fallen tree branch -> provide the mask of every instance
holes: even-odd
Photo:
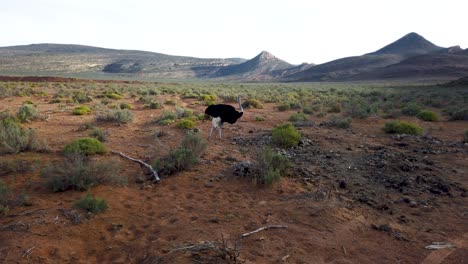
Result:
[[[243,238],[259,232],[265,230],[275,228],[288,228],[288,226],[276,225],[268,225],[270,226],[265,226],[257,229],[255,230],[241,235],[241,238]]]
[[[154,182],[157,183],[161,180],[160,179],[156,170],[154,170],[152,166],[146,163],[141,160],[130,157],[126,155],[121,152],[120,152],[110,151],[115,154],[119,154],[121,156],[130,160],[138,163],[144,166],[149,169],[154,177]]]

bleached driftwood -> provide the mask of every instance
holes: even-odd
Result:
[[[270,226],[265,226],[257,229],[255,230],[241,235],[241,238],[243,238],[251,235],[264,230],[275,228],[286,228],[289,226],[275,225],[268,225]]]
[[[144,166],[149,169],[154,177],[154,182],[157,183],[161,180],[160,179],[156,170],[154,170],[152,166],[148,164],[141,160],[133,158],[124,154],[125,153],[112,151],[112,153],[118,154],[121,156],[130,160],[138,163]]]

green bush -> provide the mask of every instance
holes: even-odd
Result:
[[[85,155],[102,154],[106,152],[105,146],[98,140],[94,138],[82,138],[76,140],[71,143],[66,145],[64,148],[63,152],[66,154],[77,153]]]
[[[91,131],[89,135],[91,137],[95,138],[101,142],[107,141],[106,140],[105,133],[100,129],[96,127],[94,127]]]
[[[266,120],[265,117],[260,116],[256,116],[255,119],[256,122],[261,122]]]
[[[308,106],[304,106],[303,109],[303,113],[306,114],[313,114],[315,112],[313,108],[314,107]]]
[[[435,112],[427,110],[421,110],[417,115],[418,118],[424,121],[437,121],[439,120],[439,116]]]
[[[347,118],[337,115],[332,115],[329,117],[329,121],[325,123],[325,125],[339,128],[346,129],[350,127],[352,122],[352,119],[348,117]]]
[[[88,193],[74,204],[76,207],[95,214],[103,212],[108,208],[107,202],[103,199],[98,197],[94,197],[91,193],[88,192]]]
[[[49,164],[41,171],[41,175],[45,180],[45,184],[46,188],[54,192],[60,192],[72,189],[74,190],[83,191],[93,186],[104,183],[125,184],[126,179],[119,175],[119,167],[113,162],[105,162],[93,161],[80,154],[69,154],[65,159]]]
[[[191,117],[193,115],[193,111],[190,109],[183,108],[179,107],[176,107],[176,112],[177,118],[182,118]]]
[[[280,180],[282,176],[286,175],[290,167],[290,163],[287,158],[273,151],[269,148],[263,148],[257,155],[255,160],[255,164],[259,171],[255,176],[255,182],[258,184],[264,184],[270,186],[275,182]]]
[[[452,121],[459,120],[463,120],[468,121],[468,108],[466,109],[465,109],[449,111],[449,120]]]
[[[21,106],[18,111],[18,119],[22,122],[29,122],[34,120],[38,118],[39,115],[35,106],[31,104],[25,104]]]
[[[214,105],[216,101],[217,97],[216,95],[212,94],[204,94],[200,96],[200,100],[204,101],[206,105]]]
[[[76,115],[85,115],[91,113],[91,109],[87,106],[80,106],[76,107],[73,111],[73,114]]]
[[[181,119],[177,124],[177,128],[178,127],[182,129],[191,129],[195,127],[195,125],[194,121],[190,120],[191,119],[183,118],[185,119]]]
[[[121,103],[119,107],[121,109],[129,109],[129,110],[133,108],[133,106],[129,103]]]
[[[256,99],[247,99],[246,101],[242,103],[242,106],[245,108],[250,108],[263,109],[264,107],[260,100]]]
[[[464,143],[468,143],[468,130],[465,130],[464,133],[464,137],[463,141]]]
[[[156,168],[161,175],[168,175],[184,170],[191,168],[193,165],[197,164],[200,157],[206,150],[207,145],[205,141],[198,134],[194,134],[188,133],[185,137],[178,148],[170,150],[169,155],[163,158],[161,158],[155,161],[153,167]]]
[[[290,110],[291,108],[289,103],[284,103],[277,106],[278,111],[282,111],[281,112]]]
[[[296,113],[290,116],[288,120],[292,122],[305,121],[307,121],[307,116],[303,113],[297,112],[299,113]]]
[[[80,91],[77,91],[73,93],[72,100],[77,103],[82,103],[91,102],[92,100],[91,96],[85,93]]]
[[[10,190],[6,184],[0,178],[0,206],[6,206],[10,196]]]
[[[423,133],[423,129],[417,124],[401,121],[393,121],[389,122],[386,122],[383,129],[386,133],[396,133],[401,134],[418,135],[422,135]]]
[[[164,104],[169,105],[176,105],[176,102],[175,101],[171,99],[166,99],[168,100],[165,100]]]
[[[133,119],[133,115],[131,111],[127,109],[120,109],[115,109],[109,110],[102,112],[96,116],[96,120],[99,122],[116,122],[121,124],[130,123]]]
[[[27,151],[45,151],[48,149],[47,144],[45,141],[39,139],[34,129],[25,129],[21,128],[20,124],[11,118],[5,118],[0,121],[0,154],[5,153],[15,153]]]
[[[147,107],[151,109],[160,109],[162,108],[162,104],[158,101],[154,100],[152,100],[147,104],[144,106]]]
[[[124,97],[123,94],[122,94],[115,92],[106,92],[102,95],[106,98],[112,99],[115,100],[119,100],[123,98]]]
[[[401,113],[407,116],[415,116],[424,108],[419,104],[415,103],[412,103],[408,104],[404,107],[401,109]]]
[[[177,118],[177,114],[173,112],[168,111],[164,111],[160,117],[158,121],[158,123],[162,125],[166,125],[174,123]]]
[[[284,124],[273,128],[272,133],[272,139],[275,144],[281,147],[291,147],[296,146],[300,143],[301,136],[300,134],[292,124]]]

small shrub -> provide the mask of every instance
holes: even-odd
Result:
[[[108,110],[101,113],[96,116],[96,120],[99,122],[116,122],[121,124],[130,123],[133,119],[133,115],[131,111],[127,109],[111,109],[113,110]]]
[[[468,143],[468,130],[465,130],[464,133],[464,137],[463,141],[464,143]]]
[[[103,212],[108,208],[107,202],[103,199],[98,197],[94,197],[91,193],[88,192],[84,197],[74,203],[76,207],[95,214]]]
[[[85,115],[91,113],[91,109],[87,106],[80,106],[76,107],[73,111],[73,114],[76,115]]]
[[[10,196],[10,190],[6,184],[0,179],[0,206],[6,206]]]
[[[205,151],[207,146],[206,142],[202,139],[200,135],[190,133],[186,135],[181,144],[177,149],[172,149],[167,157],[162,158],[155,161],[153,167],[157,169],[159,174],[166,175],[173,174],[173,173],[188,169],[194,165],[198,163],[199,158]]]
[[[336,104],[331,104],[328,109],[327,112],[330,113],[340,113],[341,111],[341,107],[339,103],[334,103]]]
[[[468,121],[468,108],[466,109],[457,110],[451,111],[449,113],[449,120],[452,121],[459,120],[463,120]]]
[[[23,101],[22,105],[28,104],[33,105],[35,104],[31,101],[29,100],[25,100],[27,101]]]
[[[329,121],[324,123],[324,124],[328,126],[335,127],[339,128],[346,129],[350,127],[352,122],[352,119],[348,117],[347,118],[337,115],[332,115],[329,117]]]
[[[106,92],[102,95],[106,98],[112,99],[115,100],[119,100],[123,98],[123,94],[122,94],[115,92]]]
[[[278,111],[282,111],[281,112],[290,110],[291,108],[289,103],[284,103],[282,104],[277,106]]]
[[[437,121],[439,120],[439,116],[435,112],[427,110],[421,110],[417,115],[418,118],[424,121]]]
[[[92,101],[92,97],[85,93],[80,91],[77,91],[73,93],[72,100],[77,103],[83,103],[90,102]]]
[[[423,129],[418,125],[413,123],[401,121],[392,121],[390,122],[386,122],[383,129],[386,133],[396,133],[401,134],[418,135],[422,135],[423,133]]]
[[[286,175],[290,167],[290,163],[287,158],[273,151],[269,148],[263,148],[257,155],[255,160],[255,164],[259,171],[255,178],[255,182],[258,184],[264,184],[268,186],[272,185],[275,182],[280,180],[282,176]]]
[[[177,118],[184,118],[189,117],[193,115],[193,111],[190,109],[182,108],[180,107],[176,107],[176,112]]]
[[[83,138],[76,140],[69,144],[65,146],[63,152],[66,154],[77,153],[85,155],[101,154],[105,154],[106,150],[103,144],[98,140],[94,138]]]
[[[204,94],[200,96],[200,100],[204,101],[206,105],[214,105],[216,101],[217,97],[216,95],[212,94]]]
[[[133,108],[133,106],[129,103],[121,103],[119,107],[121,109],[129,109],[129,110]]]
[[[307,121],[307,116],[303,113],[297,112],[299,113],[296,113],[290,116],[288,120],[292,122],[305,121]]]
[[[160,109],[162,108],[162,104],[158,101],[154,100],[152,100],[147,104],[144,106],[151,109]]]
[[[47,144],[45,141],[39,139],[34,129],[25,129],[21,128],[20,124],[13,119],[9,118],[4,119],[0,120],[0,153],[16,153],[26,151],[45,151],[48,149]]]
[[[18,119],[22,122],[29,122],[34,120],[38,118],[39,115],[35,106],[31,104],[24,104],[19,108],[18,113]]]
[[[91,137],[95,138],[101,142],[105,142],[106,140],[105,133],[100,129],[96,127],[94,127],[91,131],[89,135]]]
[[[404,115],[409,116],[416,116],[423,108],[420,104],[414,103],[410,103],[401,109],[401,113]]]
[[[245,108],[250,108],[263,109],[264,107],[262,103],[257,99],[247,99],[246,101],[242,103],[242,106]]]
[[[177,118],[177,114],[173,112],[168,111],[164,111],[160,117],[158,121],[158,123],[162,125],[166,125],[174,123]]]
[[[171,99],[167,99],[164,103],[164,104],[169,105],[176,105],[176,102],[175,101]]]
[[[284,124],[273,128],[272,133],[272,139],[275,144],[281,147],[291,147],[296,146],[300,143],[301,136],[300,134],[292,124]]]
[[[306,114],[313,114],[315,112],[313,108],[310,106],[304,106],[303,109],[303,113]]]
[[[181,119],[177,124],[177,128],[178,127],[182,129],[191,129],[195,127],[195,125],[194,121],[190,120],[191,119],[183,118],[185,119]]]
[[[265,121],[265,117],[260,116],[256,116],[255,119],[256,122],[261,122]]]
[[[114,162],[102,162],[90,160],[81,154],[70,154],[63,160],[49,164],[42,170],[41,175],[45,180],[45,184],[46,188],[54,192],[61,192],[72,189],[74,190],[83,191],[93,186],[100,184],[106,183],[125,184],[126,179],[119,175],[119,169]]]

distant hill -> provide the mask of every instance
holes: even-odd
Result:
[[[100,79],[136,79],[140,80],[169,79],[214,79],[221,80],[254,81],[260,80],[297,82],[312,81],[350,81],[373,80],[412,79],[451,80],[468,75],[468,50],[457,46],[447,48],[439,47],[416,33],[410,33],[374,52],[358,56],[347,57],[316,65],[310,64],[293,65],[265,51],[250,60],[239,58],[217,58],[207,59],[183,56],[176,56],[147,51],[110,49],[80,45],[56,44],[39,44],[5,47],[0,47],[0,75],[11,76],[49,76]]]
[[[294,66],[284,61],[277,58],[273,55],[266,51],[264,51],[252,59],[239,64],[235,64],[227,66],[221,67],[215,74],[216,77],[221,77],[236,76],[239,78],[250,80],[261,79],[269,79],[273,78],[273,72],[288,69]]]
[[[439,78],[443,79],[460,77],[468,74],[468,52],[457,46],[448,48],[444,48],[437,46],[416,33],[409,33],[396,41],[374,52],[358,56],[344,58],[318,65],[308,69],[285,76],[285,80],[292,81],[333,81],[399,79],[435,79]]]
[[[109,76],[116,75],[121,76],[155,78],[193,78],[211,71],[215,71],[220,67],[238,63],[244,59],[204,59],[189,57],[175,56],[151,52],[131,50],[120,50],[100,48],[80,45],[54,44],[33,44],[22,46],[0,47],[0,74],[7,75],[26,75],[79,76]]]

